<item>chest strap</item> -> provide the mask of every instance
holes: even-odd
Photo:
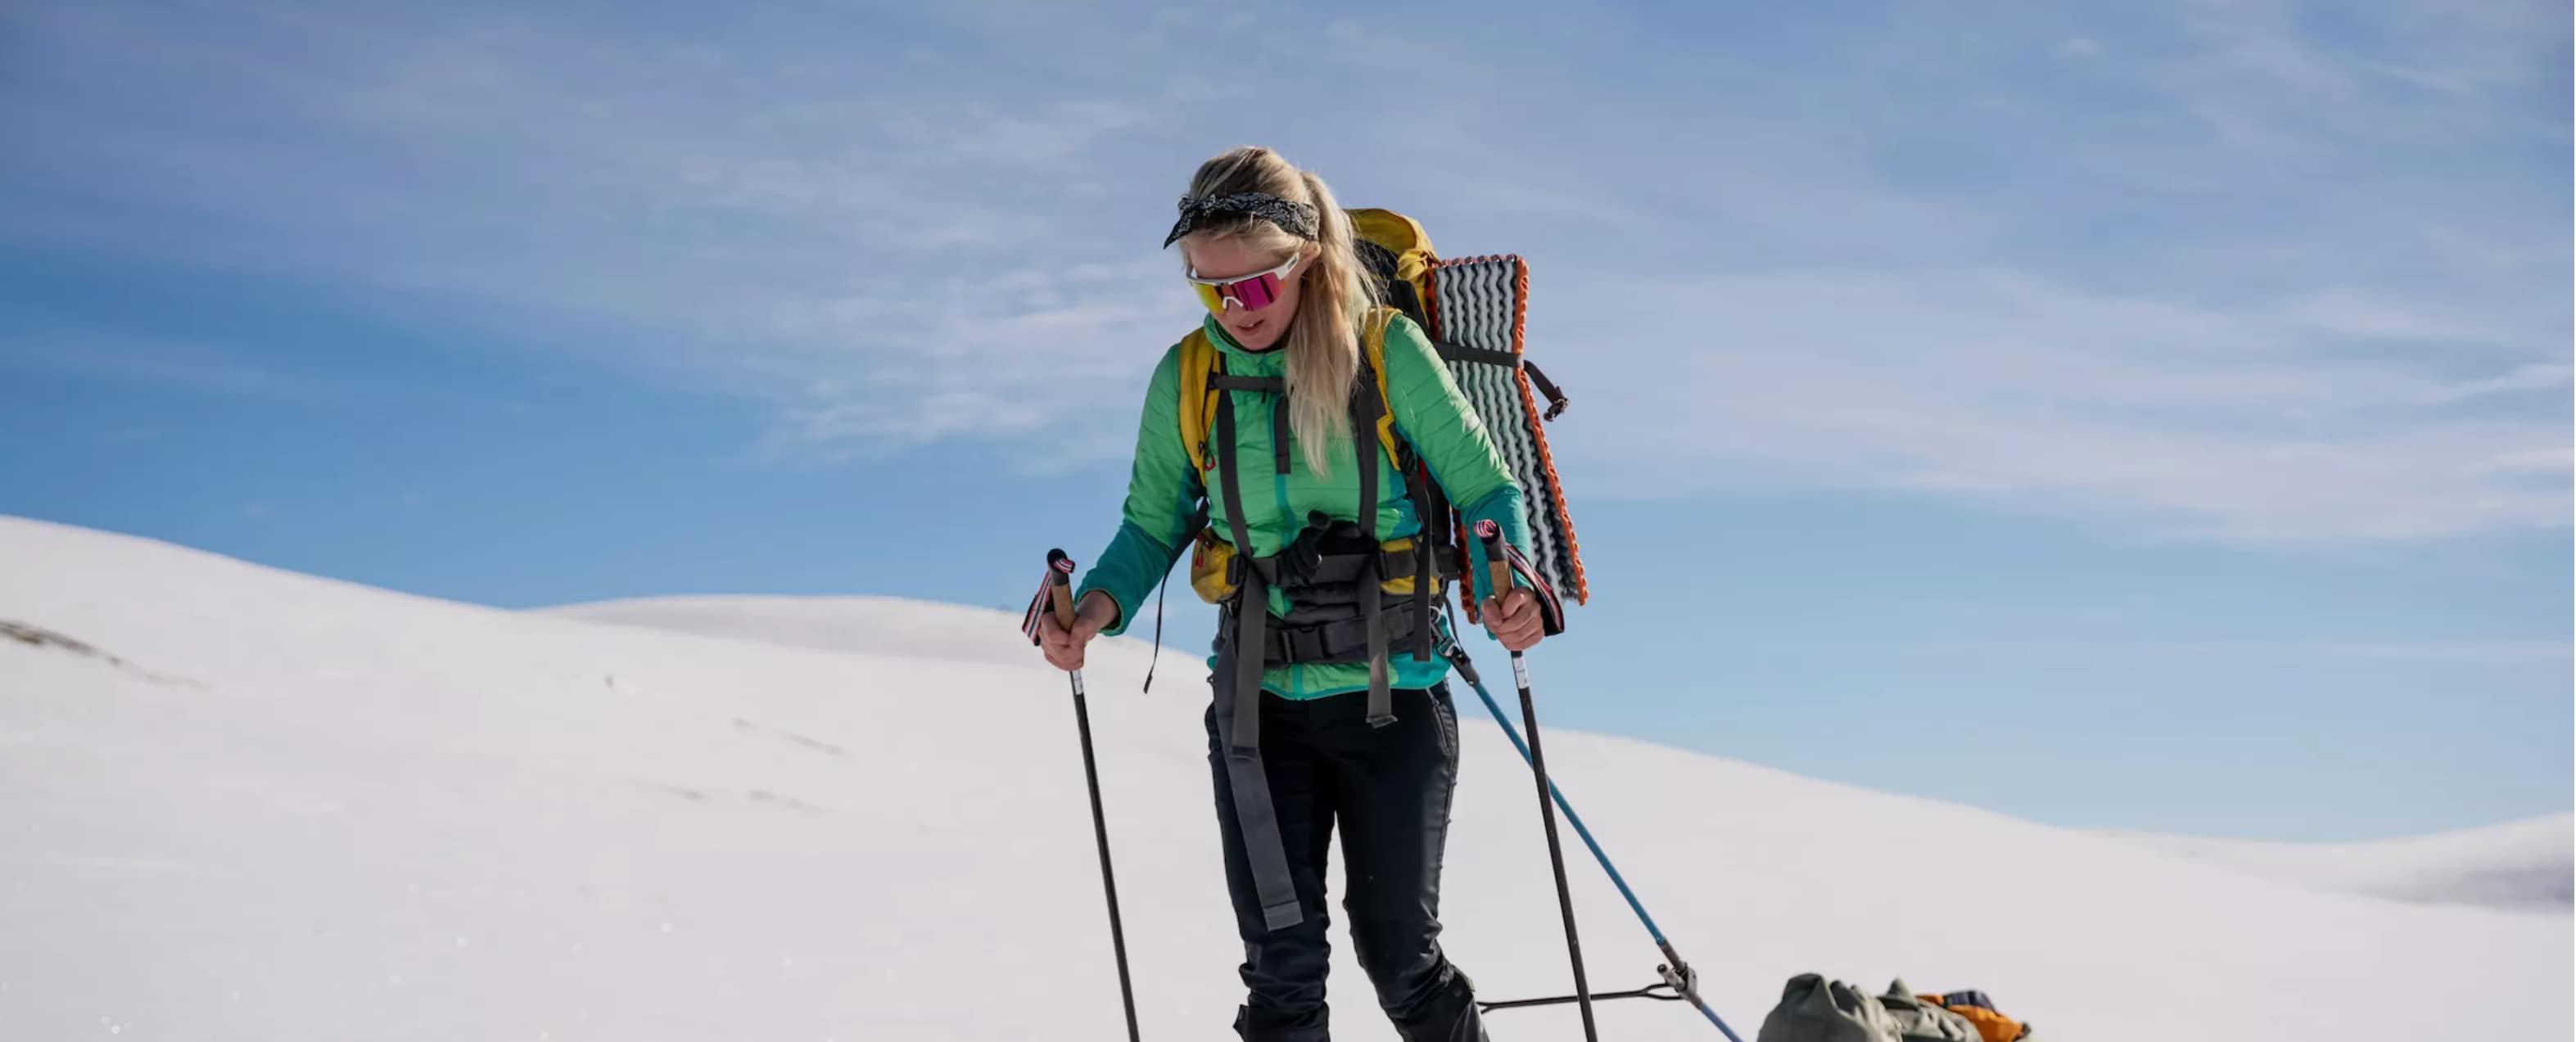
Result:
[[[1246,377],[1219,372],[1210,375],[1207,386],[1219,392],[1252,391],[1285,397],[1285,380],[1279,377]],[[1290,471],[1288,411],[1277,406],[1283,403],[1275,402],[1271,412],[1271,435],[1275,473],[1286,476]],[[1231,395],[1227,394],[1227,400],[1219,405],[1218,423],[1231,425],[1232,420],[1229,409]],[[1219,459],[1218,465],[1221,469],[1230,463],[1231,456]]]

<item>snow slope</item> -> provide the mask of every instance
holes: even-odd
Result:
[[[2445,903],[2569,912],[2576,899],[2576,816],[2556,814],[2485,827],[2421,836],[2346,843],[2286,843],[2135,834],[2132,838],[2179,853],[2310,886],[2412,902]]]
[[[284,573],[144,540],[0,517],[0,674],[0,1036],[32,1039],[1121,1039],[1122,1035],[1064,679],[1025,654],[1008,613],[957,613],[955,658],[834,651],[456,605]],[[2569,915],[2399,903],[2295,885],[2126,841],[1812,780],[1629,740],[1556,731],[1548,747],[1569,792],[1748,1039],[1787,976],[1812,968],[1876,987],[1897,974],[1926,989],[1982,988],[2054,1039],[2164,1040],[2178,1014],[2239,1039],[2567,1038],[2571,1028]],[[1121,640],[1098,649],[1090,673],[1105,789],[1148,1039],[1222,1038],[1237,991],[1194,682],[1134,693],[1147,653]],[[1464,695],[1466,766],[1449,859],[1448,944],[1490,998],[1557,991],[1566,975],[1527,775]],[[1576,873],[1594,979],[1607,988],[1648,983],[1655,955],[1598,872]],[[1707,1025],[1671,1004],[1603,1005],[1605,1039],[1715,1039]],[[1345,954],[1336,978],[1342,1038],[1389,1038]],[[1497,1039],[1574,1038],[1570,1010],[1497,1014]],[[1187,676],[1191,656],[1167,652],[1166,677]]]
[[[996,640],[997,612],[973,607],[885,597],[838,597],[691,596],[616,600],[543,609],[545,613],[578,619],[843,652],[1007,665],[1026,665],[1030,647],[1023,641]],[[1006,633],[1018,625],[1015,616],[1003,627]]]
[[[2567,912],[2576,901],[2576,815],[2561,814],[2442,834],[2347,843],[2268,842],[2130,832],[2103,833],[2308,887],[2397,900]],[[688,633],[734,637],[846,652],[1006,663],[1023,663],[1029,653],[1024,644],[993,639],[993,612],[969,607],[885,597],[696,596],[618,600],[545,609],[550,614]],[[1168,675],[1193,681],[1205,671],[1182,669]]]

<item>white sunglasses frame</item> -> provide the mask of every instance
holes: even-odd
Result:
[[[1216,290],[1223,306],[1229,308],[1243,305],[1230,289],[1236,284],[1256,280],[1266,275],[1278,278],[1284,286],[1289,272],[1306,259],[1303,251],[1292,254],[1285,262],[1274,268],[1226,279],[1209,279],[1198,276],[1194,268],[1185,273],[1186,280],[1194,285],[1205,286]]]

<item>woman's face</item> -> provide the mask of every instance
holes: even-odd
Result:
[[[1294,255],[1301,262],[1281,274],[1276,299],[1256,311],[1229,297],[1222,301],[1217,321],[1239,346],[1251,351],[1266,351],[1279,343],[1301,299],[1302,279],[1308,266],[1302,253],[1284,254],[1258,249],[1236,237],[1202,239],[1194,237],[1182,241],[1183,254],[1194,275],[1200,279],[1219,280],[1254,277],[1277,268]]]

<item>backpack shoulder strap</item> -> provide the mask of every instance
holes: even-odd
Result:
[[[1400,472],[1405,469],[1406,461],[1401,441],[1396,431],[1389,380],[1385,359],[1385,340],[1388,329],[1400,311],[1391,307],[1380,307],[1373,310],[1364,322],[1363,360],[1380,401],[1380,406],[1374,419],[1376,434],[1391,464]]]
[[[1195,470],[1203,478],[1210,471],[1209,440],[1215,418],[1215,408],[1210,378],[1218,366],[1218,353],[1203,329],[1193,329],[1178,345],[1177,378],[1179,435]]]
[[[1210,439],[1217,417],[1215,391],[1211,378],[1220,367],[1219,353],[1202,329],[1193,331],[1178,345],[1177,374],[1177,413],[1179,434],[1194,468],[1203,476],[1211,471]],[[1363,363],[1380,403],[1374,421],[1376,435],[1391,464],[1401,471],[1406,465],[1403,445],[1396,431],[1385,360],[1385,336],[1390,323],[1402,312],[1390,307],[1377,308],[1364,320]]]
[[[1415,608],[1420,618],[1428,619],[1437,581],[1456,575],[1448,550],[1453,520],[1445,496],[1422,462],[1413,455],[1396,430],[1385,353],[1387,331],[1401,310],[1382,306],[1367,320],[1363,362],[1374,380],[1381,407],[1374,418],[1382,448],[1402,480],[1422,522],[1417,551],[1417,568],[1413,577]],[[1434,627],[1425,624],[1418,629],[1414,658],[1425,663],[1432,659]],[[1433,364],[1446,364],[1435,358]]]

